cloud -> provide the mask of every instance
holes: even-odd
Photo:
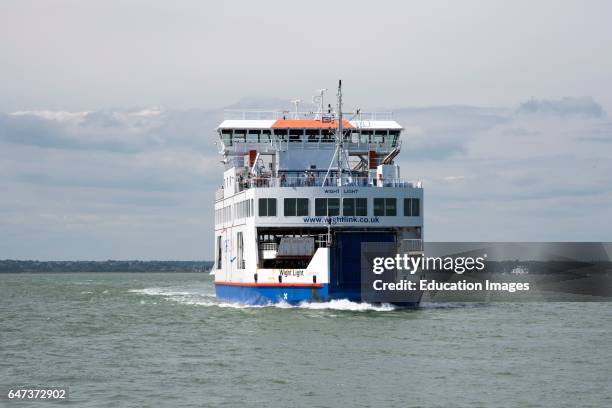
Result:
[[[0,113],[0,141],[50,148],[106,151],[120,153],[134,153],[172,147],[192,147],[199,150],[209,148],[214,138],[214,129],[218,123],[220,112],[216,111],[192,110],[182,111],[164,110],[157,108],[131,110],[108,110],[88,112],[21,111],[10,114]]]
[[[557,100],[540,100],[532,99],[521,104],[517,110],[517,114],[541,114],[565,117],[570,116],[581,116],[586,117],[601,118],[605,116],[603,108],[590,97],[583,97],[579,98],[571,97],[567,97]]]
[[[30,257],[47,258],[163,258],[201,259],[213,256],[212,212],[214,191],[221,183],[223,169],[216,150],[214,129],[223,117],[222,110],[139,108],[81,112],[26,111],[0,115],[0,187],[4,194],[0,204],[0,258]],[[516,108],[457,106],[395,109],[394,118],[406,128],[398,160],[404,178],[424,181],[426,238],[430,240],[609,240],[612,226],[608,213],[612,205],[612,142],[612,123],[605,116],[574,114],[557,115],[546,111],[519,112]],[[257,106],[257,99],[239,103]]]
[[[483,108],[468,106],[457,105],[450,106],[421,108],[401,109],[394,111],[394,118],[406,127],[404,139],[405,154],[412,160],[443,159],[464,154],[466,146],[477,133],[511,121],[509,109]]]

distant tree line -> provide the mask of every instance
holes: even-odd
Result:
[[[117,260],[97,261],[47,261],[25,260],[0,260],[0,273],[22,273],[45,272],[208,272],[212,267],[214,262],[208,261],[143,261],[133,260],[121,261]]]

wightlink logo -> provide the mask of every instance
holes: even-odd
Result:
[[[313,224],[337,224],[360,223],[364,223],[375,224],[380,222],[379,217],[367,217],[345,216],[335,216],[333,217],[304,217],[303,220],[304,223]]]

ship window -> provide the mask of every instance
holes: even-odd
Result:
[[[296,214],[296,199],[294,198],[285,198],[284,201],[284,216],[295,216]]]
[[[384,215],[384,198],[374,198],[374,215],[376,216],[380,216]]]
[[[367,216],[367,198],[356,198],[356,207],[355,205],[356,216]]]
[[[259,140],[260,130],[249,130],[248,133],[247,140],[248,142],[257,143]]]
[[[287,138],[288,130],[286,129],[275,129],[274,131],[274,135],[280,140],[286,140]]]
[[[241,232],[237,232],[236,238],[237,242],[237,269],[245,269],[245,264],[243,256],[244,254],[244,250],[243,233]]]
[[[300,142],[302,138],[303,132],[304,132],[303,129],[291,129],[289,132],[289,141],[292,142]]]
[[[284,216],[308,216],[308,198],[284,198]]]
[[[244,200],[233,205],[235,206],[234,210],[237,219],[239,219],[252,216],[252,200]]]
[[[334,131],[330,129],[324,129],[322,132],[322,136],[321,141],[324,142],[335,142]]]
[[[233,140],[232,133],[232,129],[222,129],[221,132],[221,139],[225,145],[230,146],[232,145],[232,138]]]
[[[315,216],[336,216],[340,215],[340,198],[315,198]]]
[[[263,142],[269,142],[271,139],[270,134],[271,136],[271,131],[269,130],[262,130],[262,133],[260,141]]]
[[[374,198],[374,216],[396,216],[397,214],[396,202],[396,198]]]
[[[369,130],[362,130],[361,135],[361,139],[363,143],[371,143],[372,141],[372,137],[373,131]]]
[[[416,217],[420,216],[420,199],[418,198],[408,198],[404,199],[404,216],[416,216]]]
[[[318,129],[307,129],[306,132],[308,142],[318,142],[320,138],[320,130]]]
[[[360,131],[359,134],[359,142],[362,143],[368,143],[368,134],[367,136],[364,132]]]
[[[388,216],[395,216],[397,215],[396,200],[395,198],[386,198],[385,201],[385,215]]]
[[[343,215],[348,216],[367,216],[367,198],[343,198]]]
[[[398,130],[390,130],[389,133],[389,135],[391,139],[392,147],[393,147],[397,146],[398,138],[399,140],[400,131]]]
[[[298,216],[305,216],[309,215],[309,199],[305,198],[298,198],[297,201],[297,207],[296,211]]]
[[[239,141],[245,142],[246,140],[246,129],[238,129],[234,130],[234,141],[241,142]]]
[[[387,135],[387,131],[385,130],[378,130],[374,132],[374,137],[373,141],[376,143],[384,143],[385,141],[385,136]]]
[[[260,198],[258,204],[259,209],[258,212],[259,216],[276,216],[276,198]]]
[[[327,203],[328,207],[328,215],[331,216],[336,216],[340,215],[340,205],[339,198],[329,198]]]
[[[217,263],[217,269],[221,269],[222,267],[222,238],[221,236],[217,236],[217,260],[216,265]]]
[[[355,199],[353,198],[344,198],[343,201],[343,215],[346,216],[354,216],[355,214]]]
[[[318,216],[326,216],[327,214],[327,199],[325,198],[316,198],[315,201],[315,215]]]

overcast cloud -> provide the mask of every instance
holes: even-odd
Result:
[[[406,128],[400,159],[403,177],[424,180],[426,236],[430,240],[612,240],[612,163],[612,97],[611,2],[367,2],[309,2],[290,7],[287,2],[171,2],[153,1],[101,2],[59,1],[6,1],[0,5],[0,208],[0,258],[45,259],[209,259],[212,255],[212,197],[223,171],[216,152],[214,129],[223,116],[223,107],[278,107],[299,96],[308,102],[315,90],[344,79],[347,107],[394,109],[396,119]]]

